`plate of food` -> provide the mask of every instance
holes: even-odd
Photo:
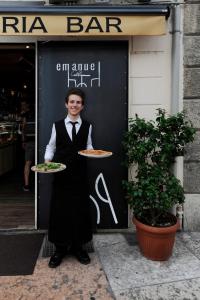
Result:
[[[78,152],[80,155],[93,158],[103,158],[111,156],[113,153],[109,151],[101,150],[89,149],[85,149],[87,150],[82,150]]]
[[[40,173],[53,173],[61,171],[63,171],[66,167],[67,166],[61,163],[49,162],[48,163],[44,163],[38,164],[32,167],[31,168],[32,171]]]

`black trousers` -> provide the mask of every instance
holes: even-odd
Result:
[[[66,253],[70,251],[71,250],[75,250],[81,248],[82,248],[83,245],[80,243],[76,243],[78,242],[71,244],[62,244],[56,243],[54,244],[56,249],[56,252],[62,253]]]
[[[56,174],[54,178],[53,189],[50,212],[50,216],[48,236],[50,242],[62,247],[75,246],[79,246],[88,242],[92,239],[92,227],[90,211],[90,202],[89,195],[88,186],[85,173],[82,174],[81,172],[75,174],[66,170]]]

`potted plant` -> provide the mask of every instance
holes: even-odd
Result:
[[[171,255],[176,232],[179,226],[177,218],[170,212],[175,204],[176,205],[184,203],[184,191],[180,181],[173,175],[173,165],[177,156],[183,156],[186,144],[194,140],[195,131],[190,121],[186,120],[184,112],[175,115],[167,116],[163,109],[158,109],[158,113],[155,121],[147,121],[137,116],[129,120],[129,129],[125,134],[123,144],[126,156],[125,163],[130,171],[129,181],[122,181],[126,191],[128,202],[133,210],[133,221],[136,226],[136,232],[140,249],[143,255],[153,260],[167,260]],[[131,175],[134,170],[134,176]]]

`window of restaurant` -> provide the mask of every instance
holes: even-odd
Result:
[[[30,166],[34,163],[35,145],[34,146],[35,138],[35,44],[12,44],[1,44],[0,49],[0,143],[0,229],[17,228],[30,228],[34,227],[34,205],[35,195],[34,176],[33,172],[30,172]]]

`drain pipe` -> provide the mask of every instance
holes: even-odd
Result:
[[[183,52],[183,33],[182,29],[183,27],[183,23],[182,12],[183,8],[180,3],[178,3],[173,5],[172,10],[173,13],[172,18],[172,79],[171,100],[172,98],[171,107],[171,111],[173,115],[183,110]],[[177,157],[174,166],[174,174],[180,181],[183,186],[183,157]],[[183,205],[179,205],[174,208],[174,213],[178,218],[180,222],[180,230],[184,229],[183,228]]]

